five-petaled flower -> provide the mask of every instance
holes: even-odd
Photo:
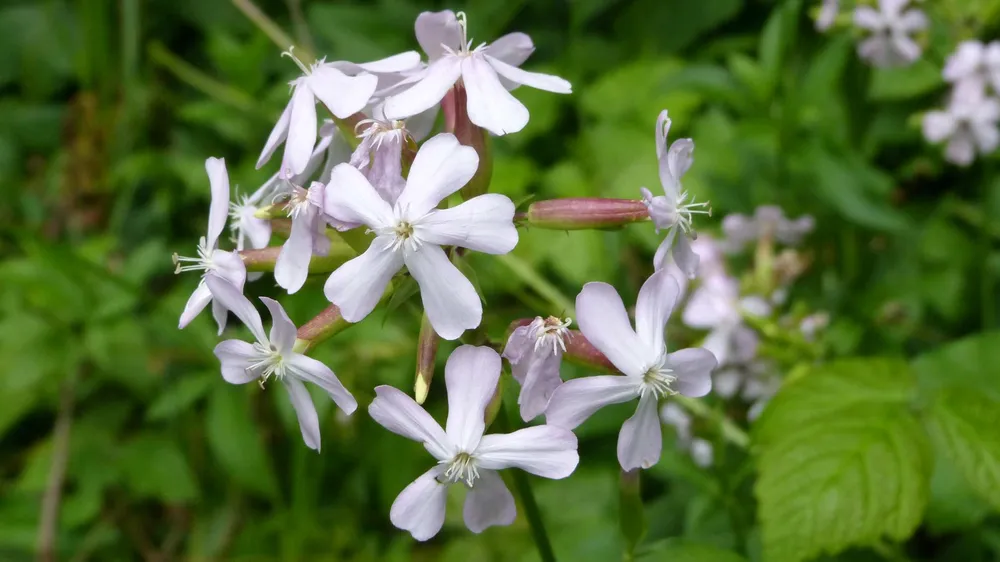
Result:
[[[492,254],[507,254],[517,245],[518,234],[513,222],[514,206],[510,199],[501,194],[484,194],[447,209],[436,209],[439,203],[458,190],[473,176],[478,165],[478,156],[473,148],[460,145],[452,134],[439,134],[425,143],[416,154],[404,188],[393,205],[385,201],[361,172],[345,163],[334,168],[325,198],[325,208],[328,215],[343,222],[364,224],[376,234],[367,251],[338,268],[326,282],[325,293],[329,301],[338,306],[344,319],[350,322],[359,322],[374,309],[390,280],[405,264],[410,274],[418,283],[424,308],[436,333],[444,339],[455,340],[466,330],[477,327],[482,320],[482,305],[474,286],[451,261],[442,246],[455,246]]]
[[[234,252],[217,249],[218,239],[225,226],[228,214],[230,188],[228,174],[224,159],[208,158],[204,164],[209,177],[211,197],[207,232],[206,236],[200,238],[196,257],[180,257],[175,253],[173,257],[176,268],[175,273],[190,271],[203,271],[203,277],[187,302],[179,320],[179,328],[184,329],[209,303],[213,301],[213,314],[221,334],[225,327],[226,321],[226,310],[212,300],[212,295],[205,283],[205,275],[213,272],[225,278],[241,292],[247,276],[246,268],[240,256]]]
[[[529,325],[518,327],[513,331],[504,348],[503,355],[510,363],[513,377],[521,384],[521,390],[518,400],[523,421],[529,421],[544,413],[552,394],[562,382],[560,375],[560,367],[562,356],[566,349],[565,343],[571,319],[562,320],[551,316],[547,318],[536,317]]]
[[[409,531],[415,539],[423,541],[435,536],[444,522],[447,487],[452,484],[461,484],[468,487],[463,513],[466,526],[476,534],[493,525],[510,525],[516,516],[514,498],[496,471],[507,468],[517,468],[545,478],[560,479],[569,476],[578,465],[577,440],[572,431],[549,425],[528,427],[508,434],[486,434],[485,412],[496,391],[501,369],[501,358],[491,348],[462,345],[448,359],[445,370],[445,380],[448,398],[448,418],[444,429],[408,395],[391,386],[376,386],[376,397],[369,407],[369,415],[388,430],[423,444],[438,463],[405,488],[394,501],[390,511],[390,520],[396,527]]]
[[[858,55],[878,67],[906,66],[920,57],[922,50],[919,44],[910,35],[925,29],[928,25],[928,20],[922,11],[915,8],[904,10],[910,0],[878,0],[879,10],[861,4],[855,8],[853,20],[856,26],[870,31],[871,35],[858,45]]]
[[[247,298],[228,281],[213,274],[206,276],[206,283],[216,301],[236,315],[254,335],[256,342],[252,344],[238,339],[225,340],[215,347],[214,352],[220,361],[223,379],[233,384],[244,384],[257,380],[262,387],[272,376],[284,385],[297,415],[303,438],[307,446],[318,451],[320,447],[320,433],[317,413],[309,393],[303,383],[308,382],[321,387],[346,414],[352,414],[358,403],[330,369],[322,362],[294,351],[296,328],[279,303],[266,297],[259,297],[271,313],[272,325],[269,335],[265,333],[260,315]]]
[[[667,270],[654,273],[641,287],[635,309],[635,330],[631,325],[621,298],[611,285],[598,282],[587,283],[576,299],[577,318],[582,334],[624,374],[587,377],[566,381],[555,390],[545,413],[548,424],[574,429],[599,409],[607,405],[626,402],[638,398],[639,402],[636,412],[621,428],[618,443],[618,459],[623,469],[648,468],[659,460],[662,445],[660,424],[657,414],[657,404],[660,398],[679,393],[691,397],[702,397],[711,390],[711,372],[717,365],[716,358],[706,349],[693,348],[667,353],[664,337],[664,328],[678,297],[679,290],[676,282]]]
[[[923,132],[926,139],[934,144],[948,140],[945,150],[945,156],[948,161],[961,166],[968,166],[975,158],[976,153],[985,154],[993,152],[1000,144],[1000,131],[997,126],[1000,119],[1000,102],[995,98],[986,96],[983,88],[974,83],[957,84],[946,109],[931,111],[925,114],[923,120]]]
[[[453,86],[461,83],[466,90],[468,115],[471,122],[497,135],[520,131],[527,124],[529,116],[527,108],[507,91],[521,85],[556,93],[568,94],[572,92],[571,83],[559,77],[521,70],[518,66],[525,61],[534,49],[531,39],[523,33],[511,33],[490,44],[483,43],[473,49],[471,40],[467,39],[465,15],[448,10],[440,12],[423,12],[418,16],[415,26],[417,39],[430,60],[427,68],[395,85],[385,103],[385,115],[390,119],[401,119],[421,113],[439,103]]]
[[[796,245],[800,243],[803,237],[813,230],[815,222],[812,216],[804,215],[796,219],[787,218],[780,207],[773,205],[761,205],[756,208],[753,217],[737,213],[727,215],[723,220],[722,229],[725,236],[723,247],[728,253],[736,253],[741,251],[751,242],[762,239],[769,239],[788,245]]]
[[[669,251],[675,262],[682,272],[690,278],[694,278],[698,268],[698,257],[692,250],[687,236],[693,236],[692,218],[696,214],[711,214],[706,202],[697,203],[682,187],[680,179],[691,166],[693,159],[694,141],[689,138],[678,139],[667,148],[667,137],[671,124],[667,111],[663,110],[658,117],[656,125],[656,148],[659,165],[659,176],[664,192],[664,196],[655,196],[645,187],[639,189],[658,233],[662,229],[667,229],[667,234],[654,255],[654,266],[657,272],[668,264],[667,255]]]
[[[378,77],[374,73],[400,71],[414,67],[419,61],[419,55],[415,52],[408,52],[381,60],[357,65],[321,60],[307,66],[297,59],[291,49],[285,53],[303,70],[303,75],[289,83],[292,88],[291,98],[267,140],[257,163],[257,169],[263,166],[281,143],[285,142],[285,149],[279,173],[284,177],[301,174],[307,166],[315,144],[318,130],[316,107],[317,100],[321,101],[335,117],[342,119],[361,111],[369,102],[378,85]],[[352,77],[348,72],[357,73]]]

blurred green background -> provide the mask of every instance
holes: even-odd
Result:
[[[460,497],[454,496],[443,532],[422,545],[388,523],[393,497],[432,462],[422,447],[377,427],[364,411],[378,383],[412,389],[420,306],[414,299],[388,314],[384,309],[315,350],[356,395],[362,408],[348,419],[319,399],[324,452],[306,449],[284,393],[223,383],[212,350],[219,338],[207,313],[179,332],[176,321],[197,278],[172,275],[171,253],[190,254],[205,226],[209,192],[202,162],[209,156],[225,157],[233,184],[252,192],[278,165],[256,172],[253,164],[298,71],[261,29],[228,0],[7,0],[0,8],[0,550],[0,560],[33,560],[44,542],[59,560],[322,560],[391,561],[538,560],[525,520],[473,536],[461,523]],[[693,136],[698,149],[684,186],[715,209],[699,230],[714,232],[722,215],[777,203],[792,217],[811,213],[818,223],[804,250],[812,264],[791,295],[798,310],[828,312],[832,322],[811,354],[778,356],[783,373],[844,356],[913,356],[922,395],[933,401],[951,377],[962,376],[981,396],[1000,397],[998,315],[1000,181],[991,156],[964,170],[944,165],[939,150],[922,142],[917,114],[942,103],[941,62],[961,38],[997,36],[1000,5],[996,0],[923,2],[933,21],[924,58],[904,70],[871,70],[856,58],[851,30],[817,34],[810,19],[819,2],[747,0],[472,0],[467,2],[268,0],[258,7],[303,45],[333,60],[365,61],[416,48],[412,22],[421,10],[464,9],[477,44],[516,29],[530,34],[538,49],[523,67],[565,76],[575,87],[571,97],[518,88],[532,118],[523,132],[496,139],[492,189],[517,200],[577,196],[637,198],[640,185],[658,191],[653,131],[658,111],[669,108],[675,135]],[[648,560],[713,562],[762,559],[752,456],[723,440],[710,423],[704,433],[718,445],[715,467],[699,470],[666,433],[662,462],[642,475],[649,543],[669,539]],[[470,258],[487,301],[484,327],[496,341],[514,319],[563,311],[586,281],[612,281],[629,304],[648,274],[659,237],[645,224],[614,232],[526,230],[511,260],[479,255]],[[621,560],[615,442],[628,405],[606,410],[579,429],[582,465],[567,481],[532,480],[559,560]],[[937,462],[915,537],[848,551],[837,560],[996,560],[1000,555],[998,499],[980,499],[950,464]],[[280,297],[294,322],[301,324],[326,306],[320,277],[290,297],[267,278],[247,285],[246,294]],[[1000,478],[1000,446],[995,433],[972,460],[987,480]],[[44,503],[63,479],[55,536],[39,538]],[[428,407],[441,420],[445,394],[439,370]],[[703,334],[676,326],[670,346],[694,345]],[[507,407],[514,408],[517,389],[506,376]],[[443,344],[438,368],[455,344]],[[566,365],[566,377],[584,373]]]

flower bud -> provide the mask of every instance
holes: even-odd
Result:
[[[311,346],[336,334],[353,325],[344,320],[337,306],[332,304],[298,329],[294,349],[297,353],[305,353]]]
[[[633,223],[649,220],[650,215],[647,206],[640,200],[592,198],[565,198],[534,202],[528,208],[526,221],[528,225],[540,228],[560,230],[602,229],[618,228]]]
[[[579,330],[569,330],[567,335],[564,340],[566,346],[566,350],[562,357],[568,361],[581,366],[605,372],[614,373],[619,373],[618,369],[610,361],[606,356],[595,348],[585,337]]]
[[[423,404],[427,397],[435,368],[436,355],[440,339],[432,327],[425,312],[422,319],[418,338],[416,371],[414,391],[415,401],[419,404]]]
[[[479,156],[479,162],[477,170],[473,177],[466,185],[461,188],[461,195],[465,201],[488,192],[492,174],[493,165],[488,135],[484,129],[472,123],[468,116],[466,91],[463,85],[458,84],[449,91],[441,102],[445,118],[445,129],[453,133],[461,144],[473,147]]]

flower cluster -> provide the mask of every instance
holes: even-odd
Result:
[[[855,26],[868,32],[869,36],[858,45],[858,55],[877,67],[891,67],[908,65],[919,59],[923,48],[914,40],[913,35],[926,29],[929,22],[924,12],[916,8],[908,8],[909,0],[878,0],[878,9],[864,5],[857,6],[854,11],[853,20]]]
[[[994,152],[1000,144],[1000,97],[1000,40],[986,44],[971,40],[960,44],[948,58],[942,72],[944,80],[952,85],[945,108],[928,112],[924,115],[922,124],[925,138],[933,144],[946,142],[945,158],[956,165],[967,166],[972,163],[977,153],[984,155]]]
[[[519,241],[514,204],[507,196],[488,192],[489,173],[475,191],[465,189],[483,175],[489,147],[475,138],[519,132],[528,122],[528,110],[509,92],[520,84],[565,95],[572,91],[569,81],[518,69],[534,49],[530,37],[516,32],[472,48],[464,14],[447,11],[420,14],[414,28],[427,62],[413,51],[366,63],[302,61],[290,47],[285,53],[303,73],[291,82],[290,99],[265,143],[256,167],[263,167],[283,144],[280,168],[259,190],[232,203],[225,161],[211,157],[205,162],[212,194],[207,233],[199,242],[196,258],[174,257],[178,272],[198,271],[202,276],[180,318],[183,329],[210,303],[221,335],[230,311],[252,332],[253,343],[229,338],[214,348],[225,381],[235,384],[279,382],[287,391],[307,447],[321,449],[320,422],[305,382],[320,387],[345,415],[353,414],[359,403],[327,365],[306,355],[314,345],[370,315],[384,298],[410,279],[420,293],[425,323],[417,356],[429,352],[432,366],[438,339],[456,340],[483,321],[482,299],[459,266],[468,251],[499,255],[512,251]],[[664,110],[657,119],[655,138],[663,196],[642,187],[640,200],[599,199],[538,201],[525,214],[527,223],[550,228],[592,228],[648,221],[667,233],[637,298],[634,326],[616,289],[603,282],[586,283],[575,300],[579,332],[571,330],[572,318],[535,318],[516,327],[505,345],[459,346],[446,361],[445,380],[449,410],[444,429],[418,404],[426,398],[430,377],[418,369],[417,400],[391,386],[377,386],[368,413],[387,430],[422,443],[437,463],[400,493],[390,510],[391,523],[424,541],[434,536],[443,525],[446,490],[454,483],[468,488],[463,519],[472,532],[513,522],[516,504],[496,471],[511,467],[556,480],[571,475],[579,460],[574,429],[603,405],[638,400],[636,412],[621,428],[617,457],[623,469],[647,468],[659,461],[661,442],[658,404],[673,395],[704,396],[712,387],[711,373],[728,352],[697,348],[668,351],[664,328],[688,280],[696,278],[700,259],[692,249],[694,215],[710,213],[706,203],[695,203],[680,181],[692,164],[693,140],[666,141],[671,122]],[[272,319],[269,333],[243,289],[267,270],[287,293],[297,293],[314,274],[328,274],[322,290],[330,305],[299,329],[276,300],[260,297]],[[503,434],[485,434],[494,415],[502,366],[501,348],[521,389],[518,405],[525,422],[544,415],[546,423]],[[559,368],[564,354],[582,358],[612,374],[562,381]],[[228,217],[235,250],[218,248]],[[445,114],[445,132],[431,134],[439,106]],[[349,245],[356,253],[340,260],[332,250]],[[757,224],[755,232],[789,229]],[[285,239],[279,246],[269,246],[275,233]],[[316,107],[330,114],[322,120]],[[462,202],[450,201],[460,191]]]

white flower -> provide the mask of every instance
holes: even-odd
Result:
[[[317,360],[293,351],[296,334],[296,328],[278,302],[266,297],[260,297],[272,315],[271,335],[265,334],[260,316],[248,299],[228,281],[213,274],[206,277],[206,282],[216,301],[232,312],[250,329],[256,340],[253,344],[234,339],[220,342],[213,351],[220,361],[223,379],[233,384],[244,384],[257,380],[262,387],[272,377],[284,384],[297,415],[303,438],[307,446],[318,451],[320,447],[320,434],[318,418],[312,399],[303,383],[308,382],[322,388],[344,413],[351,414],[358,404],[329,368]]]
[[[520,131],[527,124],[529,116],[527,108],[508,92],[519,84],[556,93],[568,94],[572,92],[571,84],[562,78],[544,74],[527,72],[517,68],[534,49],[529,37],[521,33],[509,34],[490,45],[484,43],[473,49],[471,40],[467,40],[465,15],[448,10],[440,12],[422,12],[414,25],[418,41],[428,56],[429,64],[425,70],[401,82],[396,88],[413,84],[407,89],[394,94],[386,100],[385,113],[389,119],[399,119],[418,114],[438,104],[455,84],[461,82],[466,90],[468,118],[475,124],[497,135]]]
[[[403,120],[387,120],[382,110],[383,105],[379,104],[372,111],[373,117],[359,122],[355,128],[361,141],[351,156],[350,164],[362,172],[383,199],[394,205],[406,182],[402,175],[402,150],[411,136]]]
[[[856,26],[870,31],[871,35],[858,45],[859,56],[878,67],[906,66],[920,57],[922,49],[911,37],[913,33],[927,28],[928,20],[923,12],[915,8],[904,10],[910,0],[878,0],[879,10],[862,5],[855,7],[854,22]]]
[[[834,23],[839,12],[839,0],[822,0],[822,5],[816,20],[815,25],[817,30],[822,32],[828,30]]]
[[[814,218],[806,214],[794,220],[786,217],[780,207],[772,205],[764,205],[757,207],[752,217],[737,213],[727,215],[723,220],[722,229],[726,237],[723,243],[725,250],[730,253],[737,253],[741,251],[750,243],[763,238],[769,238],[786,245],[798,245],[804,236],[813,230],[815,223]]]
[[[693,328],[710,330],[703,343],[703,347],[711,351],[721,365],[731,362],[740,363],[750,360],[755,356],[759,342],[759,338],[756,332],[743,322],[744,313],[756,316],[764,316],[770,313],[771,306],[763,299],[758,297],[739,298],[739,279],[723,275],[719,276],[704,277],[700,286],[693,292],[684,309],[682,319],[685,324]]]
[[[926,139],[933,144],[948,141],[945,151],[945,158],[952,163],[962,166],[968,166],[974,160],[976,153],[985,154],[993,152],[1000,143],[1000,133],[997,128],[1000,117],[1000,102],[995,98],[986,96],[982,88],[972,82],[956,85],[946,111],[937,110],[926,113],[923,119],[923,132]]]
[[[568,430],[552,426],[533,426],[510,433],[485,435],[485,410],[495,393],[501,370],[501,359],[493,349],[463,345],[455,350],[447,361],[445,375],[448,398],[448,418],[444,429],[409,396],[391,386],[375,387],[376,397],[368,408],[372,418],[394,433],[422,443],[438,464],[422,475],[400,493],[391,507],[390,520],[396,527],[409,531],[416,540],[425,541],[437,534],[444,522],[447,487],[459,483],[468,487],[463,513],[466,526],[476,534],[491,526],[511,524],[516,516],[514,499],[496,471],[506,468],[517,468],[545,478],[560,479],[569,476],[578,464],[577,438]]]
[[[318,182],[313,182],[308,189],[295,185],[291,185],[291,191],[286,208],[292,222],[289,236],[283,245],[275,264],[274,270],[275,282],[291,294],[297,292],[304,284],[308,276],[308,270],[312,255],[328,255],[330,242],[325,232],[327,222],[323,212],[323,205],[325,186]]]
[[[690,278],[694,278],[698,268],[698,257],[691,249],[688,237],[693,235],[692,220],[694,214],[711,214],[706,202],[696,203],[682,187],[680,180],[692,164],[693,140],[686,138],[677,140],[667,147],[667,137],[671,124],[667,111],[663,110],[658,117],[656,125],[656,147],[659,164],[659,176],[665,195],[654,197],[650,191],[643,186],[640,191],[656,230],[667,229],[667,235],[656,251],[653,264],[657,272],[667,265],[667,252],[671,253],[674,261],[683,273]]]
[[[664,424],[674,427],[677,435],[677,444],[680,449],[688,451],[696,465],[702,468],[706,468],[712,465],[714,461],[714,448],[711,442],[692,435],[692,419],[690,414],[674,402],[666,402],[660,411],[660,416]]]
[[[713,387],[718,395],[725,399],[730,399],[738,395],[742,401],[751,404],[747,414],[747,420],[752,421],[758,417],[767,403],[780,388],[781,380],[774,372],[774,367],[769,363],[758,359],[739,364],[732,364],[715,372],[713,376]]]
[[[285,53],[303,70],[303,75],[291,82],[292,97],[267,140],[257,163],[257,169],[263,166],[281,143],[285,142],[285,150],[279,174],[285,177],[301,174],[308,165],[317,138],[317,124],[316,101],[321,101],[335,117],[343,119],[360,111],[368,104],[378,84],[377,76],[368,72],[399,70],[412,67],[419,60],[416,52],[406,53],[378,61],[356,65],[340,62],[327,63],[322,59],[307,67],[293,55],[291,49]],[[355,76],[348,76],[345,71],[360,72]]]
[[[635,330],[631,325],[621,298],[610,284],[595,282],[587,283],[576,299],[577,319],[583,336],[609,359],[625,376],[593,376],[566,381],[556,389],[545,412],[547,423],[573,430],[599,409],[607,405],[640,399],[636,412],[622,427],[618,442],[618,459],[623,469],[648,468],[659,460],[661,449],[661,432],[657,412],[657,402],[662,397],[679,393],[692,397],[705,396],[711,389],[711,371],[718,365],[715,357],[706,349],[694,348],[668,353],[664,340],[664,328],[678,296],[677,284],[667,271],[660,271],[651,276],[640,289],[635,309]]]
[[[449,259],[442,246],[456,246],[492,254],[507,254],[517,245],[518,235],[513,222],[514,206],[508,197],[498,194],[484,194],[447,209],[436,209],[437,205],[468,182],[478,167],[478,156],[473,148],[460,145],[452,134],[440,134],[425,142],[416,155],[403,190],[393,205],[386,202],[359,170],[345,164],[335,167],[325,196],[325,210],[328,215],[343,222],[364,224],[377,235],[368,250],[337,269],[326,282],[325,291],[328,300],[338,306],[344,319],[350,322],[359,322],[374,309],[393,275],[405,265],[419,286],[424,309],[436,333],[444,339],[457,339],[464,330],[477,327],[482,319],[482,304],[472,284]]]
[[[571,319],[547,318],[536,317],[529,325],[516,328],[511,335],[504,348],[503,355],[510,363],[513,376],[521,386],[518,402],[522,419],[527,422],[544,413],[552,394],[561,383],[560,370],[562,355],[566,351],[565,340],[568,336]]]
[[[234,252],[224,251],[217,248],[218,239],[225,226],[229,205],[230,185],[224,159],[208,158],[205,165],[211,187],[211,199],[207,232],[206,236],[200,238],[196,257],[181,257],[174,253],[173,260],[177,266],[175,272],[196,271],[204,272],[202,278],[186,304],[179,321],[179,328],[183,330],[212,300],[212,295],[205,283],[204,276],[213,272],[223,277],[241,291],[245,282],[247,273],[242,258]],[[213,315],[218,325],[220,335],[226,324],[226,311],[217,303],[213,302]]]
[[[1000,41],[993,41],[985,45],[981,41],[969,40],[961,43],[946,61],[942,74],[944,79],[948,82],[958,84],[971,82],[979,84],[984,88],[989,83],[994,91],[1000,93]]]

